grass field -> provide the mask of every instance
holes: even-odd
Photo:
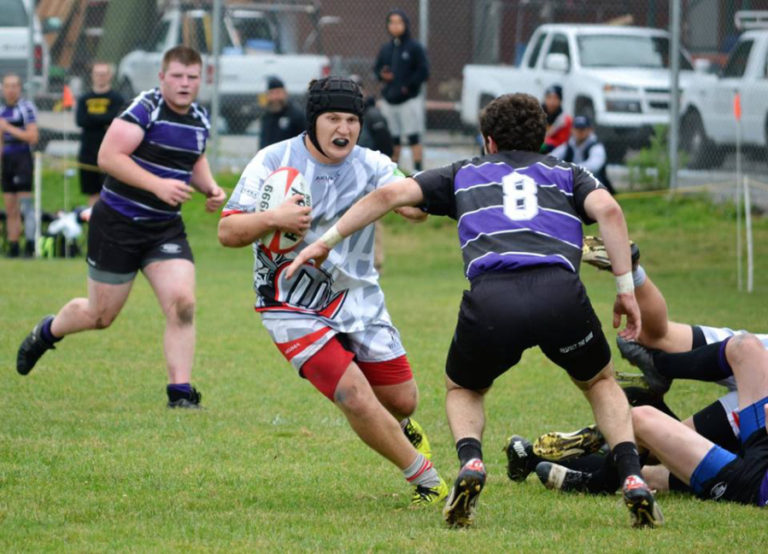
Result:
[[[689,496],[667,495],[661,498],[668,526],[658,530],[633,530],[619,498],[558,495],[544,489],[533,475],[523,484],[512,483],[505,477],[504,439],[513,432],[530,437],[551,429],[570,430],[590,422],[590,408],[566,376],[536,351],[527,352],[519,366],[500,378],[487,400],[488,417],[484,448],[490,478],[480,501],[476,528],[457,531],[444,528],[438,509],[408,509],[409,492],[399,472],[361,444],[336,408],[296,375],[269,340],[252,308],[250,249],[224,250],[215,239],[216,216],[204,214],[199,199],[185,207],[185,217],[198,265],[198,341],[194,382],[204,394],[202,412],[172,411],[165,408],[165,374],[161,348],[162,316],[149,288],[141,276],[124,311],[110,329],[67,337],[26,379],[14,372],[17,344],[40,318],[86,290],[84,260],[0,261],[0,552],[231,552],[372,551],[395,552],[611,551],[616,552],[763,552],[766,514],[757,508],[701,502]],[[633,238],[641,245],[643,264],[668,298],[672,318],[682,321],[767,331],[768,220],[755,220],[756,291],[752,295],[736,292],[733,210],[693,198],[669,200],[656,197],[623,201]],[[393,319],[400,329],[422,392],[418,418],[429,432],[436,465],[447,481],[456,477],[457,461],[443,412],[443,365],[464,283],[454,224],[436,219],[417,227],[388,218],[386,229],[387,258],[382,283]],[[668,394],[669,404],[683,416],[713,402],[723,391],[715,385],[681,381]],[[610,276],[585,266],[582,273],[599,316],[608,323],[615,288]]]

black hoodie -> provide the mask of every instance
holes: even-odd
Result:
[[[391,15],[396,14],[401,16],[405,25],[405,31],[401,37],[393,38],[381,47],[374,68],[374,72],[378,79],[383,82],[382,96],[390,104],[400,104],[419,95],[421,85],[429,78],[429,65],[425,50],[421,44],[410,37],[410,22],[404,11],[395,9],[389,12],[386,21],[388,22]],[[386,66],[394,75],[393,81],[385,82],[381,79],[381,72]]]

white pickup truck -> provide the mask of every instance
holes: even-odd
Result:
[[[629,147],[638,147],[646,143],[655,124],[669,124],[670,84],[669,57],[669,37],[666,31],[651,28],[596,25],[548,24],[539,27],[532,36],[518,67],[483,65],[464,66],[461,105],[461,117],[464,124],[477,128],[479,110],[492,99],[504,93],[525,92],[542,99],[544,90],[552,84],[560,84],[563,90],[563,109],[572,115],[587,115],[594,121],[598,135],[605,144],[610,160],[619,161]],[[689,55],[682,52],[680,87],[685,87],[692,71]]]
[[[221,112],[230,133],[241,133],[263,110],[268,76],[275,75],[282,79],[289,94],[296,97],[305,96],[309,80],[330,74],[330,61],[325,55],[286,52],[287,46],[280,32],[279,12],[263,9],[228,6],[222,19],[219,89]],[[140,91],[156,87],[163,53],[170,48],[179,44],[191,46],[201,52],[204,61],[203,80],[197,101],[208,105],[212,96],[214,77],[212,38],[212,17],[210,11],[199,9],[185,10],[174,8],[166,12],[143,47],[127,54],[119,63],[117,75],[118,88],[125,98],[131,98]]]
[[[688,83],[681,100],[681,112],[682,116],[680,129],[681,147],[688,155],[688,165],[692,168],[706,168],[720,166],[727,151],[735,147],[739,128],[734,112],[735,93],[739,92],[741,108],[741,139],[745,150],[760,151],[764,154],[768,141],[768,29],[747,31],[740,36],[721,72],[717,75],[699,73]]]

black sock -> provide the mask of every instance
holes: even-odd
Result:
[[[619,482],[623,483],[626,478],[631,475],[641,475],[641,467],[637,447],[633,442],[628,441],[617,444],[612,450],[612,457],[616,467]]]
[[[470,460],[474,458],[483,459],[481,443],[480,441],[474,438],[463,438],[456,442],[456,448],[460,463],[461,468]]]
[[[573,469],[579,471],[591,473],[595,473],[602,469],[606,462],[606,456],[595,453],[565,461],[555,462],[570,469]]]
[[[51,328],[52,323],[54,318],[48,318],[43,324],[41,328],[41,334],[44,340],[50,344],[54,344],[60,341],[64,337],[57,337],[52,333]]]
[[[656,408],[657,409],[679,421],[680,419],[668,406],[664,401],[663,395],[651,392],[644,388],[638,387],[627,387],[623,389],[628,401],[631,406],[639,406],[648,405]]]
[[[597,471],[592,472],[587,484],[587,490],[594,494],[612,494],[618,489],[620,482],[617,467],[610,455],[603,458],[601,466]]]
[[[186,399],[191,399],[191,394],[192,388],[189,383],[180,383],[178,384],[168,384],[166,388],[167,388],[167,394],[170,401],[175,401],[183,398]]]
[[[658,371],[669,378],[678,378],[705,381],[717,381],[733,375],[733,371],[725,357],[725,347],[729,338],[721,342],[704,346],[688,352],[671,354],[662,352],[654,352],[653,357],[655,366]]]
[[[691,492],[690,487],[683,482],[670,472],[669,476],[668,485],[670,491],[685,492]]]
[[[740,448],[740,440],[735,434],[728,413],[721,402],[718,400],[693,415],[694,428],[696,432],[717,445],[733,453],[738,453]]]
[[[417,171],[422,171],[422,167],[423,165],[422,161],[414,161],[414,169]]]

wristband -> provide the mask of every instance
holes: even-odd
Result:
[[[632,273],[631,271],[625,273],[621,275],[615,276],[617,290],[617,294],[629,293],[634,291],[634,283]]]
[[[326,231],[320,238],[321,242],[322,241],[331,249],[337,244],[344,238],[339,232],[335,224]]]

